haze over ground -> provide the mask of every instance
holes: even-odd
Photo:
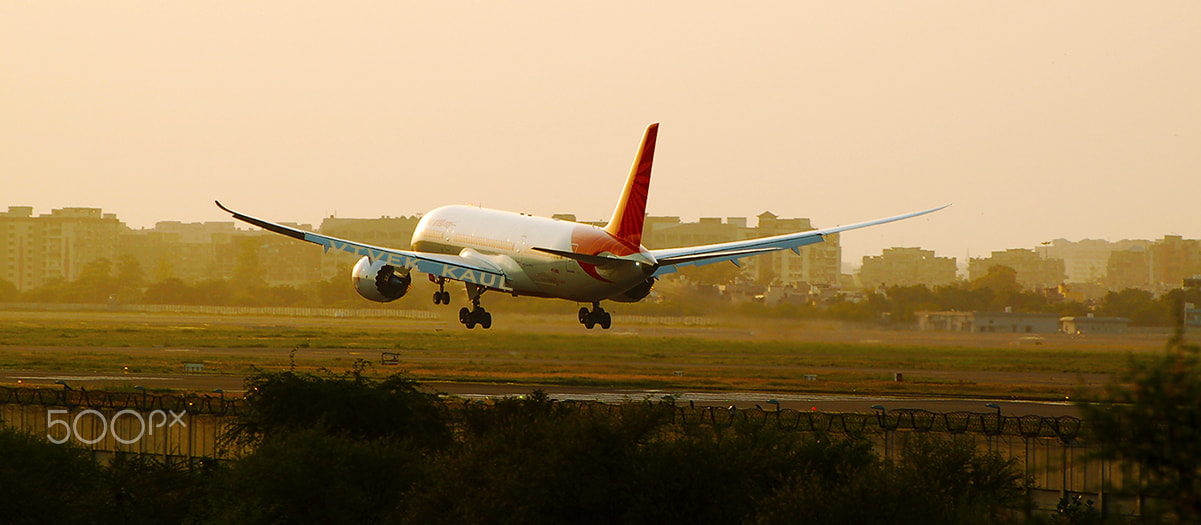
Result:
[[[0,13],[0,206],[29,205],[39,213],[66,206],[102,207],[136,229],[163,220],[229,220],[212,199],[262,218],[319,224],[322,218],[413,215],[447,203],[468,203],[544,215],[567,212],[591,221],[609,217],[645,125],[662,122],[648,212],[693,220],[702,216],[753,216],[768,210],[782,217],[809,217],[821,228],[952,203],[954,207],[930,216],[843,235],[843,259],[854,262],[892,246],[919,246],[959,258],[1061,238],[1154,239],[1170,233],[1201,239],[1197,210],[1201,162],[1201,3],[1187,1],[1138,4],[1115,2],[772,2],[747,5],[724,2],[455,4],[403,2],[338,3],[305,1],[262,4],[218,0],[200,3],[7,2]]]

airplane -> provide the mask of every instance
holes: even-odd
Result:
[[[491,328],[492,316],[481,305],[481,295],[490,290],[513,295],[563,299],[592,305],[580,308],[577,319],[586,328],[611,328],[611,314],[602,308],[601,301],[638,302],[648,295],[658,278],[686,266],[738,261],[744,258],[787,249],[799,254],[799,247],[822,242],[826,235],[917,217],[943,209],[950,204],[931,209],[837,227],[805,231],[753,239],[669,249],[648,249],[641,244],[652,165],[659,125],[654,122],[645,131],[620,198],[609,222],[603,227],[529,215],[461,205],[439,207],[422,216],[414,230],[409,250],[375,246],[301,230],[236,212],[216,201],[217,206],[238,220],[289,237],[362,256],[352,269],[352,282],[360,297],[383,304],[404,297],[411,287],[413,271],[426,274],[439,289],[432,294],[434,304],[450,304],[450,293],[444,289],[447,281],[463,281],[472,307],[459,310],[459,321],[467,328]]]

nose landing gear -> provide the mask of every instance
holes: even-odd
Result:
[[[445,291],[444,287],[446,282],[446,277],[439,277],[435,278],[432,274],[429,279],[439,285],[439,291],[433,293],[433,301],[436,305],[441,304],[450,305],[450,292]]]
[[[599,302],[594,302],[591,312],[587,307],[582,307],[579,311],[579,322],[584,325],[587,329],[593,329],[595,325],[600,325],[602,329],[609,329],[611,325],[611,315],[600,306]]]

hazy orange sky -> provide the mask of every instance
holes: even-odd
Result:
[[[163,220],[228,220],[212,200],[263,218],[319,224],[322,218],[411,215],[454,202],[546,215],[567,212],[595,221],[610,216],[645,125],[662,122],[648,207],[651,215],[754,216],[768,209],[781,217],[808,217],[821,228],[952,203],[956,206],[931,216],[843,235],[844,260],[855,261],[891,246],[921,246],[958,259],[1059,238],[1158,238],[1170,233],[1201,239],[1201,2],[727,2],[259,2],[208,0],[201,2],[87,2],[13,1],[0,3],[0,206],[28,205],[40,213],[67,206],[102,207],[136,229]]]

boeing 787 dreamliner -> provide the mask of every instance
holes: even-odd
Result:
[[[409,249],[379,247],[304,231],[232,211],[217,201],[217,205],[235,218],[278,234],[363,256],[353,268],[352,283],[359,294],[370,301],[389,302],[403,297],[411,287],[413,271],[424,273],[439,287],[432,297],[435,304],[450,304],[450,294],[444,289],[447,281],[463,281],[472,307],[459,310],[459,321],[469,329],[478,324],[486,329],[492,325],[491,314],[481,306],[481,297],[488,289],[519,296],[558,298],[592,305],[579,309],[579,321],[587,328],[611,326],[611,315],[602,308],[601,301],[638,302],[649,294],[657,278],[685,266],[738,261],[743,258],[822,242],[826,235],[910,218],[940,210],[947,206],[849,225],[724,243],[652,250],[641,245],[658,124],[647,127],[614,213],[605,227],[468,206],[444,206],[424,214],[415,228]]]

